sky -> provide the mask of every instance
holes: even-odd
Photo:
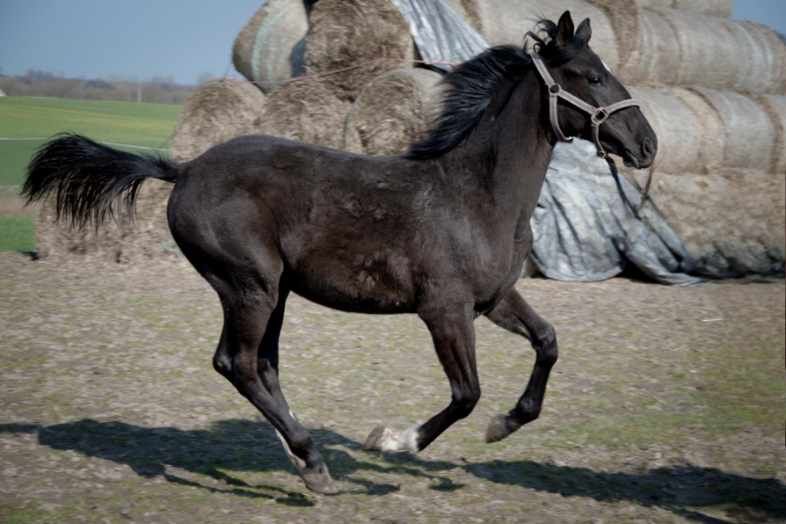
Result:
[[[239,30],[261,4],[260,0],[0,0],[0,74],[20,74],[30,69],[44,70],[72,77],[95,78],[118,77],[145,80],[155,77],[173,77],[178,83],[193,84],[203,74],[222,76],[232,73],[231,54],[232,43]],[[733,18],[763,22],[786,35],[786,0],[735,0]]]

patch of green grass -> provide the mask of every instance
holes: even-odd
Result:
[[[0,100],[0,137],[13,138],[47,137],[60,132],[69,131],[84,134],[98,140],[131,144],[149,147],[166,148],[182,106],[178,105],[106,101],[87,101],[40,97],[5,97]]]
[[[11,216],[0,216],[0,251],[34,251],[36,246],[35,230],[32,217],[21,215],[15,215]]]
[[[44,141],[30,141],[2,140],[0,143],[0,165],[0,186],[15,186],[21,184],[26,171],[26,167],[36,150]]]
[[[17,187],[23,183],[27,166],[35,152],[49,136],[62,132],[76,132],[102,142],[108,142],[115,147],[135,152],[143,151],[137,147],[159,149],[165,155],[182,106],[176,105],[111,101],[87,101],[40,97],[2,97],[0,101],[0,186]],[[0,215],[0,251],[29,251],[35,249],[35,234],[32,220],[28,217],[14,216]]]
[[[0,185],[18,185],[22,183],[27,165],[34,153],[48,137],[61,132],[77,132],[99,141],[166,150],[182,106],[176,105],[107,101],[85,101],[38,97],[2,97],[0,101],[0,172]],[[124,148],[120,149],[140,151],[136,148]]]

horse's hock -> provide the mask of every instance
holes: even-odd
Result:
[[[783,182],[786,175],[786,46],[774,31],[761,25],[730,20],[731,0],[570,0],[558,9],[570,9],[576,18],[591,17],[594,49],[628,82],[659,137],[660,151],[656,164],[654,198],[668,220],[702,259],[724,258],[729,265],[753,252],[782,259],[784,244]],[[438,74],[416,68],[419,56],[406,23],[392,0],[321,0],[306,8],[301,0],[268,0],[239,32],[233,51],[234,66],[251,82],[231,81],[201,86],[187,101],[171,145],[175,160],[189,160],[211,146],[243,133],[265,133],[366,154],[400,154],[427,127],[436,103]],[[42,256],[89,254],[122,261],[139,256],[167,256],[174,250],[162,213],[168,191],[148,181],[135,225],[124,221],[109,233],[74,233],[52,223],[51,207],[44,207],[39,225],[39,248]],[[557,7],[544,0],[444,0],[492,44],[519,44],[537,16],[558,16]],[[740,204],[729,214],[729,202]]]

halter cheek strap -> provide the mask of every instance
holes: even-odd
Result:
[[[630,107],[639,107],[639,103],[633,99],[625,99],[606,106],[596,107],[582,100],[569,92],[563,90],[559,84],[555,82],[541,58],[534,54],[530,56],[541,78],[547,87],[549,94],[549,117],[552,128],[560,141],[571,142],[573,138],[565,135],[561,129],[558,118],[558,103],[560,98],[588,114],[590,118],[594,140],[599,156],[603,158],[607,158],[607,153],[600,143],[599,132],[601,126],[614,112]]]

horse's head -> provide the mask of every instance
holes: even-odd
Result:
[[[533,59],[550,92],[550,124],[560,140],[575,136],[595,142],[601,155],[609,152],[622,157],[626,164],[639,168],[649,167],[653,163],[657,150],[657,138],[654,131],[625,88],[598,56],[588,45],[591,37],[590,20],[586,19],[575,29],[570,13],[566,11],[560,18],[557,24],[543,20],[539,25],[549,37],[545,40],[531,33],[537,42]]]

